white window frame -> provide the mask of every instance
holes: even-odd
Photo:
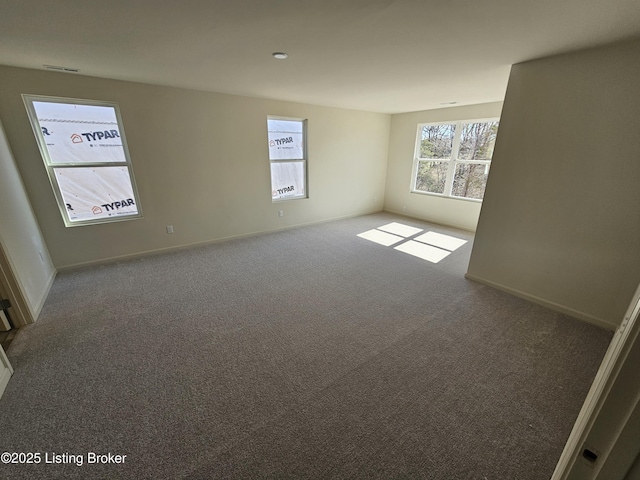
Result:
[[[128,148],[123,124],[118,104],[114,102],[71,98],[22,94],[22,96],[35,137],[63,220],[66,227],[73,227],[118,222],[138,219],[143,217],[142,211]],[[45,138],[34,107],[32,102],[48,102],[53,103],[107,107],[113,108],[115,113],[125,161],[121,162],[71,162],[65,163],[52,161],[47,146]],[[96,167],[126,167],[129,175],[137,213],[129,213],[88,220],[70,220],[68,212],[54,169],[75,168],[94,168]]]
[[[307,119],[293,117],[272,115],[267,115],[267,136],[269,132],[268,120],[281,120],[299,122],[302,124],[303,147],[303,158],[285,159],[271,159],[268,151],[269,161],[269,175],[272,192],[271,198],[273,203],[277,203],[294,200],[301,200],[309,197],[308,186],[308,165],[307,142]],[[281,198],[273,198],[273,188],[271,173],[271,165],[274,163],[300,163],[303,165],[304,177],[304,195],[298,195]]]
[[[462,164],[484,165],[488,172],[490,168],[491,160],[461,160],[457,158],[459,153],[460,143],[462,133],[462,124],[479,123],[500,122],[499,117],[492,117],[488,118],[471,119],[448,121],[421,123],[417,125],[417,129],[410,189],[411,193],[421,194],[480,203],[484,200],[452,195],[454,177],[457,165]],[[436,126],[439,125],[455,125],[455,131],[451,155],[451,159],[432,159],[420,157],[422,138],[422,128],[425,126]],[[418,179],[417,175],[420,162],[431,162],[437,162],[448,163],[446,178],[443,193],[432,192],[416,189]]]

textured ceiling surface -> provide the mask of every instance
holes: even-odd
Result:
[[[33,68],[51,65],[79,68],[80,74],[218,92],[370,111],[393,113],[439,108],[446,103],[471,104],[503,100],[511,64],[541,57],[640,36],[640,3],[636,0],[475,0],[186,0],[179,2],[140,0],[111,0],[107,2],[88,2],[84,0],[0,0],[0,64]],[[289,53],[288,60],[275,60],[270,54],[278,50]]]

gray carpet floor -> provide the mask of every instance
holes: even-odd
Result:
[[[0,479],[180,479],[257,478],[344,479],[348,478],[499,479],[549,479],[612,335],[611,333],[463,278],[473,242],[471,234],[386,214],[376,214],[252,237],[157,256],[59,274],[37,323],[20,330],[7,353],[16,371],[0,403],[0,451],[41,453],[40,465],[0,465]],[[361,233],[393,221],[465,239],[469,242],[436,264],[357,237]],[[127,455],[123,464],[88,464],[88,452]],[[55,454],[80,455],[84,463],[44,463]]]

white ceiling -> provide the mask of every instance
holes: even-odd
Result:
[[[640,36],[640,2],[636,0],[184,0],[180,1],[156,0],[0,0],[0,64],[36,68],[46,64],[79,68],[80,74],[219,92],[370,111],[393,113],[439,108],[443,103],[456,101],[460,105],[503,100],[511,64],[563,52]],[[270,55],[277,50],[289,53],[288,60],[276,60]]]

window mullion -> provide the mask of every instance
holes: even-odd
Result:
[[[458,158],[457,163],[464,164],[489,164],[492,162],[489,160],[459,160]]]
[[[410,188],[410,192],[417,190],[417,185],[418,181],[417,172],[419,171],[420,165],[420,161],[419,157],[415,151],[416,155],[415,154],[414,159],[412,169]]]
[[[47,168],[55,168],[53,169],[62,168],[82,168],[105,167],[117,167],[115,166],[129,167],[131,164],[124,162],[112,162],[94,163],[82,162],[74,163],[49,163],[45,164]]]
[[[451,197],[453,186],[453,182],[456,166],[457,158],[458,158],[461,140],[462,128],[462,122],[457,122],[456,124],[453,144],[452,146],[451,159],[449,165],[448,164],[447,176],[445,184],[444,194]]]

